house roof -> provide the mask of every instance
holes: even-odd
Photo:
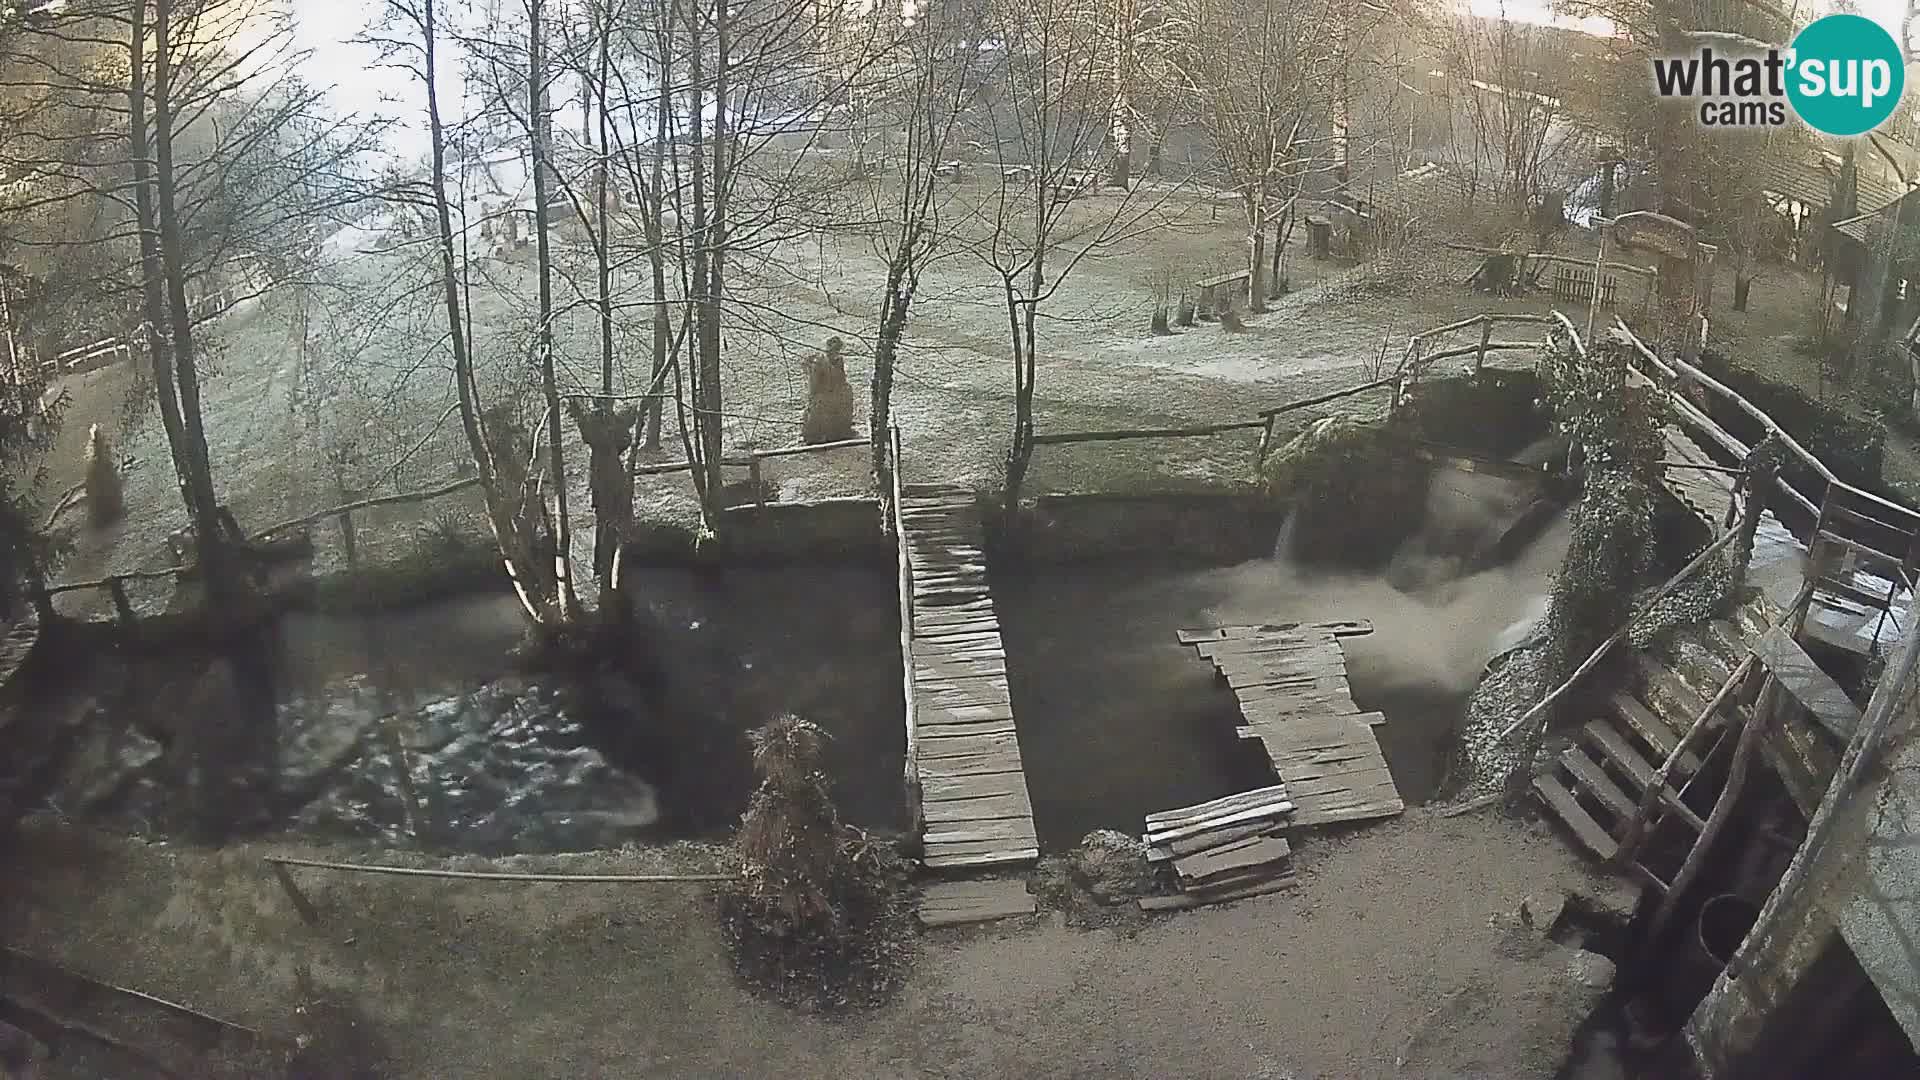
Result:
[[[1849,239],[1864,246],[1871,244],[1874,227],[1878,222],[1892,220],[1901,204],[1916,195],[1916,190],[1910,190],[1871,212],[1857,214],[1833,223],[1833,229]]]
[[[1774,158],[1769,161],[1764,186],[1777,193],[1812,207],[1827,207],[1832,199],[1833,186],[1841,167],[1832,155],[1822,154],[1816,159],[1791,159]],[[1856,212],[1864,217],[1879,212],[1902,197],[1906,192],[1897,180],[1875,176],[1864,170],[1856,170],[1857,186]]]

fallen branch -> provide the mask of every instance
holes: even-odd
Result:
[[[74,484],[64,492],[44,522],[41,532],[51,531],[59,519],[68,511],[77,505],[85,487],[85,481]]]

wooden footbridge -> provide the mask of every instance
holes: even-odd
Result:
[[[1372,633],[1369,622],[1341,621],[1180,630],[1177,638],[1211,662],[1233,690],[1245,722],[1238,730],[1242,738],[1259,741],[1293,808],[1289,824],[1302,828],[1396,815],[1405,808],[1372,729],[1386,719],[1378,712],[1363,712],[1351,697],[1341,639]]]
[[[982,523],[973,491],[946,485],[908,485],[898,501],[904,660],[909,713],[907,739],[909,784],[921,833],[924,865],[934,870],[1022,867],[1039,858],[1038,843],[1009,694],[1005,651],[985,571]]]

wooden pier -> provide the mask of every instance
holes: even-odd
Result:
[[[1238,733],[1261,742],[1293,808],[1288,824],[1303,827],[1394,816],[1405,808],[1372,730],[1385,717],[1360,710],[1351,697],[1340,639],[1372,632],[1366,622],[1323,622],[1181,630],[1178,639],[1212,662],[1236,694],[1245,723]]]
[[[935,870],[1021,867],[1038,859],[1037,838],[1008,689],[1005,652],[985,572],[982,525],[972,491],[944,485],[910,485],[903,490],[899,510],[909,593],[907,643],[912,712],[908,741],[909,770],[917,776],[924,865]]]

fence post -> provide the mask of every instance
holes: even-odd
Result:
[[[1493,331],[1493,320],[1489,317],[1482,325],[1481,339],[1475,356],[1474,373],[1477,377],[1482,371]]]
[[[135,623],[136,617],[125,590],[124,581],[121,577],[116,576],[108,579],[108,588],[118,616],[123,623],[130,626]]]
[[[753,489],[757,507],[764,509],[766,502],[762,468],[762,458],[755,452],[749,459],[749,481]]]
[[[352,569],[356,564],[356,532],[352,517],[352,511],[348,509],[341,512],[337,517],[348,566]]]

